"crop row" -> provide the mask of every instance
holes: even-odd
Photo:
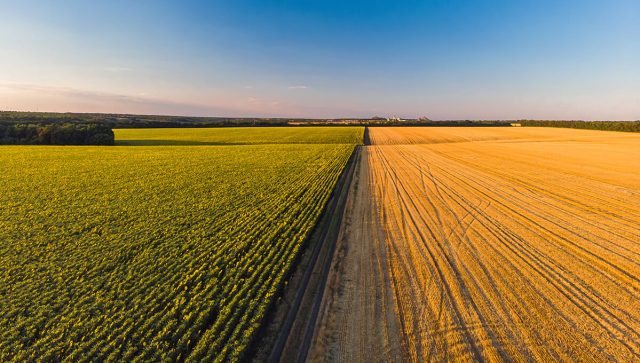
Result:
[[[230,145],[253,144],[362,144],[363,127],[351,127],[339,126],[327,127],[323,126],[317,127],[239,127],[217,128],[162,128],[130,129],[118,129],[114,130],[117,145]]]
[[[94,360],[126,361],[141,360],[211,360],[220,361],[240,359],[251,342],[305,238],[313,226],[354,146],[353,145],[269,145],[253,146],[101,148],[97,147],[5,147],[2,154],[0,194],[0,341],[0,360],[24,361],[37,359],[71,361]]]

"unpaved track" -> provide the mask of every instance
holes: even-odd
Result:
[[[378,202],[374,198],[372,179],[368,167],[368,147],[363,147],[351,187],[341,230],[338,239],[331,272],[324,295],[313,344],[308,359],[314,361],[328,360],[357,361],[370,356],[389,361],[402,356],[401,345],[401,331],[393,310],[394,306],[384,236],[383,226],[377,223],[375,209]]]
[[[369,136],[374,145],[363,148],[357,181],[353,186],[341,234],[310,357],[313,361],[461,361],[479,360],[502,361],[640,361],[640,134],[545,128],[369,128]]]

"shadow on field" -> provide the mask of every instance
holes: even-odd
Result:
[[[190,140],[116,140],[115,143],[116,146],[169,146],[173,145],[177,146],[202,145],[244,145],[247,143],[239,143],[217,142],[198,141]]]
[[[118,146],[208,146],[206,145],[212,146],[219,145],[217,146],[248,145],[300,145],[304,144],[311,145],[340,144],[333,142],[296,142],[280,140],[282,141],[253,142],[243,142],[205,141],[183,140],[133,140],[115,140],[115,145]]]

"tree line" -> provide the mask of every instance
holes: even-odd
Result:
[[[0,144],[27,145],[114,145],[115,137],[111,128],[105,125],[97,124],[82,124],[74,123],[52,124],[16,123],[0,123]]]
[[[66,113],[34,112],[0,111],[0,123],[49,124],[61,123],[78,124],[101,124],[113,128],[155,128],[206,127],[251,126],[287,126],[291,120],[279,118],[243,118],[209,117],[172,116],[152,115],[105,114],[91,113]]]
[[[586,129],[612,131],[635,132],[640,132],[640,121],[561,121],[551,120],[547,121],[531,120],[522,120],[518,122],[523,126],[538,127],[554,127],[567,128]]]
[[[353,125],[372,126],[510,126],[509,121],[499,120],[446,120],[434,121],[426,117],[402,119],[398,117],[387,118],[377,116],[369,118],[345,118],[323,119],[299,118],[258,118],[226,117],[203,117],[117,114],[78,113],[24,112],[12,111],[0,111],[0,123],[49,124],[61,123],[100,124],[113,128],[140,128],[223,127],[288,126],[349,126]]]

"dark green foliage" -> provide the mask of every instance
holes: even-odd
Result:
[[[640,132],[640,121],[548,121],[526,120],[518,121],[522,126],[537,127],[551,127],[570,128],[583,129],[600,130],[611,131],[634,132]]]
[[[115,139],[113,131],[108,126],[97,124],[77,124],[71,123],[39,125],[41,124],[18,124],[0,123],[0,144],[43,145],[113,145]]]
[[[168,128],[191,127],[214,127],[237,126],[286,126],[290,120],[286,119],[268,118],[234,118],[212,117],[195,117],[148,115],[101,114],[79,113],[49,113],[27,112],[0,111],[0,123],[20,124],[18,123],[33,124],[101,124],[113,128]]]

